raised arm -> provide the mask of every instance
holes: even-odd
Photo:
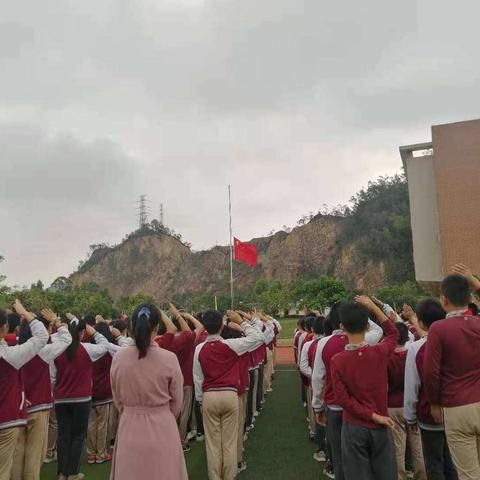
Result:
[[[227,314],[229,320],[240,325],[245,336],[244,337],[225,340],[229,347],[236,352],[238,356],[240,356],[255,349],[264,343],[265,339],[262,331],[261,330],[261,321],[254,319],[251,324],[247,322],[236,312],[229,310]]]
[[[14,302],[14,308],[17,313],[29,323],[32,335],[32,337],[26,342],[20,345],[9,347],[5,345],[0,345],[0,358],[2,358],[17,370],[27,363],[40,352],[41,349],[47,344],[49,336],[47,331],[44,326],[40,321],[36,320],[34,315],[26,310],[18,299]]]
[[[109,345],[114,346],[112,347],[121,348],[110,343],[106,338],[95,330],[92,326],[87,324],[86,327],[86,331],[89,336],[93,337],[95,344],[87,343],[82,344],[89,356],[92,362],[96,361],[103,357],[109,351]]]
[[[182,315],[186,320],[190,320],[193,324],[195,326],[195,330],[194,330],[197,336],[204,330],[204,327],[201,322],[192,315],[188,313],[182,313]]]
[[[355,301],[365,306],[379,321],[382,325],[383,329],[370,320],[369,321],[369,330],[365,336],[366,343],[373,345],[378,344],[383,336],[384,330],[387,337],[384,343],[387,343],[386,350],[393,350],[396,345],[396,338],[398,337],[398,333],[392,322],[385,314],[381,308],[371,299],[367,296],[362,295],[355,297]]]
[[[463,276],[467,279],[471,287],[477,295],[480,294],[480,280],[475,277],[469,267],[461,263],[452,266],[452,273]]]
[[[46,363],[51,363],[68,348],[72,341],[72,337],[68,329],[67,325],[61,323],[57,328],[56,341],[44,346],[38,354]]]
[[[186,321],[175,306],[171,303],[169,305],[170,310],[172,314],[177,320],[179,324],[181,332],[182,331],[190,331],[190,329],[187,322]]]

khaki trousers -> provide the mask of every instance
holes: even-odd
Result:
[[[58,428],[56,415],[55,408],[52,408],[50,411],[48,429],[48,434],[46,454],[46,458],[53,458],[56,453],[56,448],[58,432]]]
[[[272,368],[271,372],[273,376],[275,373],[276,355],[276,346],[274,346],[272,352]]]
[[[254,369],[254,377],[253,396],[253,412],[254,414],[258,414],[257,407],[257,399],[258,385],[259,373],[259,369],[258,367]]]
[[[108,426],[110,403],[94,406],[92,406],[89,418],[87,433],[86,450],[88,456],[95,456],[104,458],[107,450]]]
[[[0,429],[0,480],[10,480],[14,455],[18,436],[21,430],[25,429],[25,427],[11,427],[13,428]]]
[[[313,391],[311,386],[310,384],[307,388],[307,410],[308,414],[309,422],[310,435],[314,435],[316,431],[316,422],[315,413],[312,406],[313,395]]]
[[[192,406],[193,394],[193,386],[183,386],[183,402],[181,412],[178,421],[179,430],[180,436],[182,443],[186,442],[188,426],[188,422],[190,415]]]
[[[45,455],[48,426],[49,410],[29,414],[26,428],[21,428],[17,438],[12,470],[11,480],[39,480],[40,476],[40,471]]]
[[[212,391],[204,393],[203,404],[203,417],[205,433],[205,439],[209,480],[234,480],[237,475],[237,449],[238,427],[238,415],[239,407],[238,394],[234,391]]]
[[[271,351],[268,347],[266,351],[267,353],[267,361],[265,365],[264,376],[263,383],[264,395],[266,395],[269,388],[270,390],[271,386],[271,382],[272,370],[273,356],[272,349]]]
[[[119,412],[114,402],[110,403],[109,414],[108,429],[107,448],[111,445],[112,440],[114,440],[116,436],[118,428],[119,420]]]
[[[476,403],[468,405],[448,408],[444,408],[444,414],[445,432],[451,455],[458,472],[459,480],[476,480],[480,479],[480,403]]]
[[[237,453],[237,463],[243,462],[244,437],[245,423],[247,404],[247,392],[243,393],[245,394],[239,395],[238,400],[239,404],[238,423]]]
[[[398,480],[403,480],[408,479],[405,468],[405,456],[407,437],[410,447],[415,480],[427,480],[422,448],[421,439],[419,432],[414,432],[410,429],[407,429],[407,425],[404,416],[403,407],[399,408],[388,408],[389,415],[395,423],[395,427],[392,432],[395,448],[398,476]]]

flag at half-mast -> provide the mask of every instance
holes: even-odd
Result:
[[[245,263],[251,266],[256,266],[258,261],[257,248],[255,244],[242,242],[234,237],[234,260]]]

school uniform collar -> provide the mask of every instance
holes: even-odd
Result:
[[[466,315],[468,311],[468,309],[461,309],[463,310],[458,310],[447,313],[446,318],[457,317]]]
[[[345,346],[345,350],[357,350],[367,345],[365,341],[364,341],[357,344],[346,344]]]
[[[208,342],[217,341],[222,339],[222,337],[218,334],[210,334],[206,337],[205,341]]]
[[[336,329],[338,330],[334,330],[332,333],[332,335],[344,335],[344,331],[340,329]]]

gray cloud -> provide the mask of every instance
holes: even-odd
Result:
[[[232,183],[234,190],[234,224],[237,235],[246,239],[295,222],[304,213],[318,209],[322,204],[344,202],[373,176],[400,171],[397,145],[429,139],[429,125],[478,116],[479,67],[472,59],[476,59],[478,4],[442,5],[432,0],[397,2],[320,2],[316,0],[227,0],[223,1],[195,0],[75,1],[9,2],[0,0],[0,67],[0,221],[10,226],[0,248],[8,260],[2,266],[11,282],[27,282],[70,272],[92,242],[117,241],[135,226],[134,201],[139,193],[148,193],[154,214],[161,199],[165,204],[167,221],[198,249],[227,241],[226,184]]]

